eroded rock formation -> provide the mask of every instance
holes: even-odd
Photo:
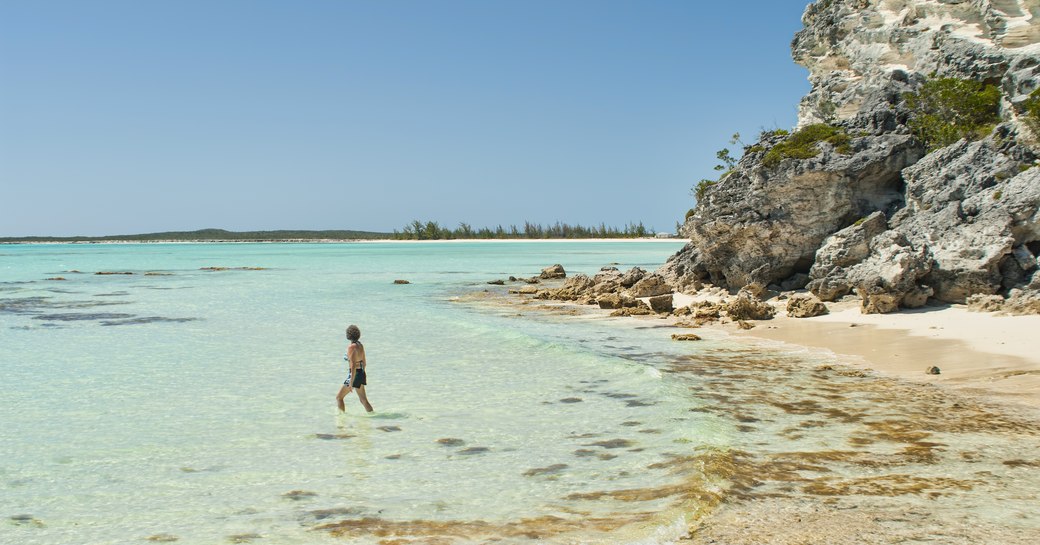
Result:
[[[1036,307],[1040,229],[1040,136],[1029,129],[1025,105],[1040,84],[1040,1],[824,0],[809,5],[803,16],[805,27],[792,42],[794,60],[810,70],[811,92],[799,103],[799,128],[827,126],[842,138],[814,142],[795,153],[779,153],[795,136],[776,131],[763,133],[728,174],[703,190],[682,231],[691,241],[658,272],[680,291],[694,292],[707,282],[733,291],[749,285],[806,287],[825,302],[853,292],[863,300],[863,312],[886,312],[925,304],[930,296],[942,302],[964,303],[972,294],[996,295],[1019,302],[1013,307],[1024,311]],[[994,83],[1000,93],[999,116],[983,138],[934,148],[911,128],[911,110],[905,97],[936,77]]]

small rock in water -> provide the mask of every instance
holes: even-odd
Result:
[[[527,477],[546,475],[554,475],[569,467],[567,464],[553,464],[549,466],[541,468],[534,468],[526,471],[522,474]]]
[[[411,283],[410,281],[402,279],[397,279],[392,282],[396,285],[406,285]]]
[[[39,528],[44,528],[44,523],[30,514],[20,514],[9,517],[12,522],[17,525],[32,526]]]
[[[928,368],[926,372],[929,374],[934,375],[939,375],[941,371],[940,370],[937,366],[932,366]]]
[[[146,538],[147,541],[154,542],[163,542],[161,543],[175,542],[179,540],[179,537],[169,534],[156,534]]]
[[[401,431],[401,428],[397,426],[381,426],[376,429],[378,429],[385,432],[396,432]]]
[[[461,446],[465,444],[464,440],[457,438],[442,438],[435,441],[443,446],[452,447]]]
[[[560,400],[561,403],[565,403],[569,404],[574,403],[578,403],[584,401],[580,398],[576,397],[567,397],[569,398],[564,398]]]
[[[52,281],[66,281],[66,278],[58,276],[56,277],[45,278],[47,279],[45,280]]]
[[[314,492],[302,490],[293,490],[283,494],[282,497],[289,500],[298,501],[305,499],[316,497],[319,495]]]
[[[486,447],[469,447],[458,452],[458,454],[463,455],[472,455],[485,453],[491,450]]]
[[[755,327],[755,324],[752,323],[747,321],[741,320],[739,320],[736,322],[739,329],[745,330],[749,330]]]
[[[495,279],[497,280],[492,280],[487,282],[487,284],[492,285],[504,285],[506,281],[499,279]]]
[[[232,535],[227,538],[229,542],[239,544],[243,543],[247,543],[261,538],[262,536],[256,533],[249,533],[247,534],[240,534]]]
[[[672,334],[671,336],[672,340],[679,341],[696,341],[701,340],[701,337],[696,334],[688,333],[686,334]]]

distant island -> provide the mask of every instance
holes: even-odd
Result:
[[[644,227],[643,223],[631,223],[623,228],[601,225],[597,227],[588,227],[557,222],[549,227],[525,221],[523,228],[515,226],[473,229],[469,224],[461,223],[453,230],[433,221],[422,222],[416,219],[400,231],[396,230],[392,233],[350,230],[307,230],[233,231],[211,228],[192,231],[178,231],[124,235],[94,236],[48,236],[0,237],[0,244],[41,243],[108,243],[131,242],[318,242],[372,240],[443,240],[466,239],[579,239],[602,238],[636,238],[655,237],[655,231]]]
[[[98,236],[44,237],[40,236],[0,238],[0,243],[51,243],[72,242],[83,243],[126,242],[276,242],[299,241],[391,239],[391,233],[347,230],[325,230],[319,231],[297,230],[249,231],[237,232],[211,228],[192,231],[180,231],[125,235]]]

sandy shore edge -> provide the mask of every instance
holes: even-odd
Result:
[[[963,304],[906,310],[891,314],[860,314],[858,301],[828,304],[829,314],[811,318],[789,318],[780,303],[775,319],[755,322],[754,329],[740,330],[733,323],[705,325],[754,342],[775,342],[831,351],[843,363],[910,381],[946,386],[999,403],[1009,403],[1040,407],[1040,316],[1006,316],[969,311]],[[676,306],[681,306],[686,296],[676,293]],[[939,368],[941,374],[933,375],[926,371],[933,366]]]
[[[964,305],[929,307],[882,315],[861,315],[858,301],[828,303],[829,314],[811,318],[794,318],[787,316],[783,301],[773,301],[778,313],[772,320],[756,321],[754,329],[742,330],[735,323],[707,325],[703,328],[754,343],[787,345],[831,352],[838,362],[913,383],[934,384],[1005,409],[1007,413],[1035,419],[1040,403],[1040,316],[1006,316],[968,311]],[[1030,542],[1018,531],[943,518],[930,510],[903,505],[893,508],[859,506],[853,509],[817,497],[761,498],[725,502],[691,528],[691,533],[680,542],[692,545],[760,545],[801,545],[805,543],[852,543],[871,545],[917,542],[924,536],[929,540],[940,535],[950,538],[948,543],[970,543],[985,535],[986,542],[1018,545]],[[686,304],[694,298],[676,293],[675,306]],[[928,367],[939,367],[940,375],[928,374]]]

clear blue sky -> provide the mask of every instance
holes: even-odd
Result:
[[[694,202],[688,191],[701,178],[714,176],[715,153],[738,130],[748,142],[761,129],[794,125],[799,98],[808,91],[807,72],[791,61],[789,47],[807,0],[759,0],[739,3],[684,0],[475,0],[303,1],[223,0],[160,2],[0,1],[0,236],[122,234],[217,227],[233,230],[286,229],[352,229],[390,231],[418,218],[453,226],[464,220],[476,227],[541,222],[621,225],[640,221],[660,231],[671,231]]]

